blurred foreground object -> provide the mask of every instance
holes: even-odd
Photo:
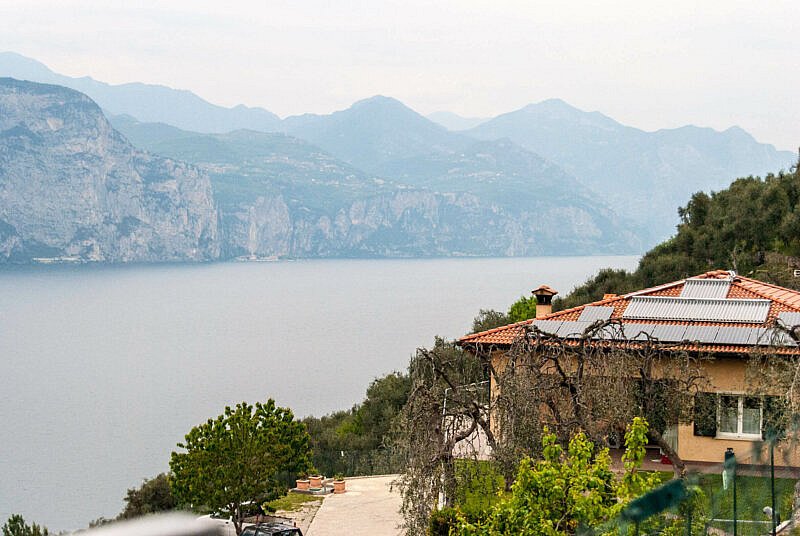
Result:
[[[168,514],[155,514],[128,521],[120,521],[87,532],[93,536],[215,536],[219,534],[217,525],[210,521],[196,518],[190,514],[182,513],[170,513]]]

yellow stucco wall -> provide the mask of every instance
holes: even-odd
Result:
[[[721,463],[726,449],[733,448],[739,463],[767,463],[770,458],[764,442],[747,439],[718,438],[694,436],[692,424],[678,426],[678,454],[686,461]],[[747,359],[743,357],[719,357],[703,364],[709,384],[703,391],[722,393],[741,394],[753,393],[753,387],[748,385],[746,377]],[[784,440],[775,450],[775,465],[800,466],[800,449],[795,440]]]
[[[727,448],[733,448],[739,463],[767,463],[769,459],[766,445],[761,442],[748,439],[733,439],[695,436],[692,424],[678,426],[678,453],[684,461],[721,463]],[[748,388],[746,377],[747,357],[719,357],[703,363],[708,383],[702,391],[735,394],[745,394],[753,390]],[[800,467],[800,438],[792,438],[783,441],[775,450],[775,465]],[[501,351],[492,354],[492,364],[499,373],[504,369],[507,359]],[[491,392],[495,395],[497,388],[494,378],[491,378]]]

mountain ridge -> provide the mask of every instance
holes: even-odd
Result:
[[[451,131],[456,132],[469,129],[479,125],[489,120],[491,118],[481,117],[465,117],[449,111],[440,110],[426,115],[426,118],[442,126]]]
[[[250,128],[269,131],[280,130],[280,117],[262,108],[239,105],[229,108],[210,103],[189,90],[171,88],[165,85],[136,82],[114,85],[98,81],[88,76],[80,77],[70,77],[56,73],[40,62],[13,52],[0,52],[0,75],[34,82],[54,84],[74,89],[89,96],[104,109],[116,115],[129,114],[141,121],[165,122],[184,129],[214,132],[222,132],[239,128]]]
[[[723,131],[691,125],[650,132],[624,125],[599,112],[585,112],[559,99],[551,99],[508,112],[464,133],[479,139],[494,139],[505,137],[562,167],[620,212],[641,223],[648,223],[654,231],[645,240],[653,243],[662,240],[671,234],[678,221],[676,210],[693,192],[717,190],[725,187],[737,177],[764,174],[788,168],[794,161],[794,153],[776,150],[772,145],[759,143],[748,133],[739,127],[731,127]]]
[[[398,100],[380,95],[356,101],[349,108],[326,115],[305,115],[286,118],[283,124],[285,132],[307,140],[350,163],[369,172],[380,173],[381,166],[389,161],[430,152],[455,151],[469,144],[469,139],[454,133],[427,119]]]

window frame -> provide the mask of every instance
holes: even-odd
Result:
[[[741,392],[717,392],[717,409],[716,416],[717,428],[716,439],[728,439],[758,441],[763,440],[764,412],[764,401],[763,397]],[[737,432],[725,432],[721,431],[722,412],[722,400],[724,396],[737,398]],[[743,432],[744,420],[744,404],[746,398],[755,398],[759,400],[759,429],[757,433],[747,433]]]

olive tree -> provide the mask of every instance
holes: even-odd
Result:
[[[278,407],[271,398],[265,403],[257,403],[253,406],[243,402],[232,408],[227,406],[223,414],[193,428],[178,445],[184,452],[172,452],[170,463],[172,473],[171,486],[180,503],[196,509],[227,511],[232,517],[237,534],[241,532],[243,519],[246,515],[244,507],[249,504],[261,504],[285,493],[286,489],[280,478],[281,474],[296,474],[310,467],[309,437],[303,424],[295,419],[290,409]]]

